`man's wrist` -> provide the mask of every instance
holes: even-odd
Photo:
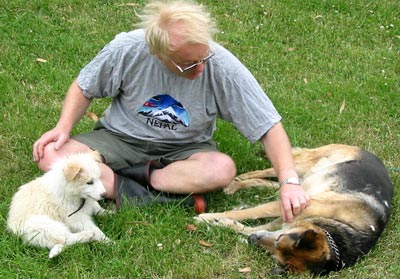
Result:
[[[279,185],[280,187],[286,184],[300,185],[300,180],[296,177],[289,177],[279,182]]]

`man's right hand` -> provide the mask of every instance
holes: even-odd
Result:
[[[70,136],[69,132],[65,132],[59,129],[55,128],[43,134],[33,145],[33,159],[35,162],[39,162],[41,158],[43,158],[44,154],[44,150],[46,146],[50,143],[54,142],[54,148],[55,150],[59,150],[63,144],[64,145],[70,138]]]

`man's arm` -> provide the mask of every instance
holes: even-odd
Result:
[[[33,157],[35,161],[39,161],[44,155],[44,150],[45,146],[51,142],[55,142],[54,148],[59,149],[63,144],[69,140],[70,133],[75,123],[79,121],[85,113],[92,100],[84,96],[82,90],[79,86],[76,79],[74,80],[70,87],[68,91],[65,99],[60,117],[56,125],[53,129],[46,132],[34,143],[33,148]]]
[[[279,182],[284,182],[289,178],[298,179],[298,176],[295,170],[290,143],[286,133],[281,123],[279,122],[268,131],[261,139],[268,157],[278,175]],[[282,184],[280,190],[280,194],[282,218],[286,222],[290,222],[293,220],[293,216],[299,214],[309,203],[310,199],[308,195],[300,185],[284,183]]]

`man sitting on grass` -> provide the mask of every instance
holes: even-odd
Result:
[[[103,183],[107,190],[107,197],[116,200],[118,206],[127,202],[146,203],[154,199],[160,202],[168,202],[182,199],[199,213],[206,211],[206,201],[203,194],[217,190],[229,184],[236,174],[235,164],[229,156],[218,151],[212,138],[218,117],[230,122],[251,142],[261,140],[282,184],[280,193],[283,219],[288,222],[308,204],[309,198],[299,183],[292,159],[290,143],[282,125],[280,116],[267,96],[253,76],[236,57],[212,39],[216,29],[215,24],[203,6],[187,1],[153,2],[146,5],[141,16],[140,29],[118,35],[98,53],[96,57],[82,69],[68,90],[59,120],[55,128],[43,134],[33,145],[33,156],[41,170],[46,171],[56,159],[68,154],[96,149],[102,154],[104,162],[101,166]],[[74,125],[84,115],[93,99],[111,97],[113,101],[91,132],[70,137],[70,133]]]

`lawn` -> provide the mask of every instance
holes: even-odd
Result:
[[[13,194],[19,186],[41,174],[32,160],[32,143],[43,133],[54,126],[58,118],[66,90],[81,68],[93,58],[99,50],[118,33],[132,30],[137,19],[134,13],[143,6],[143,1],[76,0],[72,1],[50,0],[0,0],[0,161],[0,251],[0,278],[222,278],[312,278],[308,275],[270,275],[270,270],[276,266],[271,257],[261,250],[246,244],[243,238],[227,229],[211,228],[201,224],[193,226],[193,212],[178,206],[156,206],[123,210],[114,215],[96,218],[97,222],[104,232],[117,243],[112,246],[94,243],[70,247],[60,256],[50,261],[47,257],[48,251],[27,246],[5,230],[8,207]],[[400,278],[400,213],[399,196],[400,174],[400,4],[397,0],[361,1],[275,1],[201,0],[209,9],[220,28],[215,39],[236,55],[254,74],[283,117],[283,123],[294,146],[314,147],[331,143],[358,145],[378,155],[386,165],[395,187],[392,218],[377,246],[354,266],[330,275],[325,278]],[[239,173],[269,166],[269,162],[262,156],[262,145],[249,143],[230,124],[220,121],[215,137],[220,149],[234,158]],[[228,197],[219,191],[211,196],[210,211],[220,211],[243,205],[251,205],[276,198],[276,193],[267,189],[249,189]],[[94,118],[87,116],[75,127],[73,134],[90,130],[94,123]],[[93,103],[89,111],[100,116],[110,100],[101,100]]]

